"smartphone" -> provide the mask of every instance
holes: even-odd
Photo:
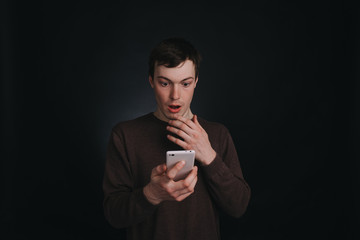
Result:
[[[191,171],[194,165],[195,155],[195,151],[193,150],[180,150],[178,151],[167,151],[166,154],[166,161],[167,169],[170,169],[176,165],[176,163],[183,160],[185,163],[184,167],[178,172],[174,179],[174,181],[182,180],[183,179],[187,177],[187,176]]]

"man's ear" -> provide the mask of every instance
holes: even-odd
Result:
[[[152,77],[151,76],[150,74],[149,76],[149,82],[152,88],[154,88],[154,82]]]
[[[195,81],[194,87],[195,89],[198,82],[198,76]]]

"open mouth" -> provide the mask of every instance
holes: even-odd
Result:
[[[169,107],[168,107],[170,112],[175,113],[179,112],[181,108],[181,106],[179,105],[169,105]]]
[[[177,109],[181,107],[178,105],[170,105],[169,107],[172,109]]]

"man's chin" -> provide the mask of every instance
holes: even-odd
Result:
[[[153,114],[159,119],[163,121],[168,122],[168,121],[176,119],[176,116],[180,114],[178,113],[172,113],[160,111],[158,111]]]
[[[167,113],[166,117],[170,120],[174,120],[177,118],[175,117],[181,116],[187,118],[192,119],[193,115],[192,115],[191,111],[187,111],[183,112],[184,111],[181,111],[177,113]]]
[[[169,121],[169,120],[173,120],[177,118],[175,117],[181,115],[180,113],[167,113],[163,115],[165,116],[164,117]]]
[[[180,111],[176,113],[172,113],[168,111],[167,112],[167,108],[165,111],[160,111],[155,114],[155,116],[156,116],[160,119],[167,122],[171,120],[175,120],[177,116],[182,116],[187,118],[191,118],[191,116],[186,116],[188,115],[192,115],[191,112],[192,111],[183,111],[183,109]],[[191,114],[186,114],[189,113]]]
[[[183,116],[184,118],[186,114],[183,113],[183,112],[180,112],[176,113],[168,113],[166,114],[166,118],[169,120],[167,121],[172,120],[176,120],[178,116]]]

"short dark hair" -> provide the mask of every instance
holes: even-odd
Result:
[[[197,78],[199,74],[199,70],[201,58],[201,56],[197,49],[189,42],[182,38],[169,38],[160,42],[151,52],[149,59],[149,74],[153,79],[154,75],[154,71],[155,65],[163,65],[169,68],[172,68],[177,66],[183,62],[187,60],[191,60],[195,67],[195,78]]]

